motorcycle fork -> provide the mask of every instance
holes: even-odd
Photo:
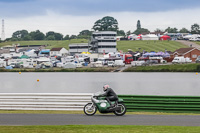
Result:
[[[91,109],[93,107],[94,103],[92,101],[92,105],[88,108]]]

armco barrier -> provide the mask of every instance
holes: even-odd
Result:
[[[76,94],[72,93],[39,93],[41,94],[35,93],[0,93],[0,110],[82,110],[84,105],[89,102],[91,101],[91,95],[93,94],[88,94],[80,93],[82,94],[74,93]]]
[[[138,111],[142,111],[165,112],[200,112],[200,97],[196,96],[147,96],[129,95],[119,95],[120,98],[123,98],[125,104],[127,108],[127,111],[131,112]]]
[[[84,105],[89,102],[91,102],[90,98],[92,94],[88,93],[54,93],[0,93],[0,110],[82,110]],[[125,104],[129,112],[138,111],[142,111],[167,112],[200,112],[200,97],[184,96],[149,96],[129,95],[119,95],[120,98],[123,98]]]

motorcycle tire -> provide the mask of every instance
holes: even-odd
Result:
[[[120,103],[116,106],[120,107],[121,105],[122,109],[122,112],[114,111],[113,113],[118,116],[122,116],[126,113],[127,109],[125,105],[122,103]]]
[[[97,110],[96,106],[93,105],[91,112],[90,114],[90,110],[88,113],[88,108],[87,110],[88,106],[91,106],[92,104],[93,103],[89,103],[85,105],[83,109],[84,113],[89,116],[91,116],[95,114]]]

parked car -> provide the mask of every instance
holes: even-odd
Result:
[[[185,60],[186,63],[191,63],[192,61],[190,58],[186,57]]]
[[[64,64],[63,67],[64,68],[76,68],[76,63],[70,62],[68,62]]]
[[[161,62],[159,63],[166,64],[167,62],[167,61],[163,59],[159,61]]]
[[[116,62],[112,61],[108,61],[107,64],[108,62],[108,67],[114,67],[114,63]]]
[[[57,67],[57,63],[60,63],[60,61],[56,61],[53,63],[53,67]]]
[[[97,60],[102,62],[102,65],[107,65],[107,60],[106,62],[105,58],[97,58],[99,59]]]
[[[132,61],[131,64],[133,66],[141,66],[146,62],[144,61]]]
[[[188,40],[192,41],[200,41],[200,37],[194,37]]]
[[[195,61],[196,63],[200,63],[200,57],[199,55]]]
[[[92,62],[91,65],[91,67],[103,67],[102,62],[100,61],[95,61],[97,62]]]
[[[18,63],[12,63],[9,65],[13,68],[22,68],[22,66]]]
[[[82,68],[83,67],[82,63],[76,63],[76,67],[78,68]]]
[[[59,62],[60,63],[56,63],[56,66],[60,68],[62,68],[63,67],[65,63]]]

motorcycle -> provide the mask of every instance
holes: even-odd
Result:
[[[111,101],[112,104],[116,104],[115,105],[114,107],[110,107],[110,105],[106,99],[106,97],[104,96],[100,96],[100,94],[98,93],[96,93],[92,95],[91,100],[92,102],[91,103],[87,103],[84,107],[83,110],[86,115],[91,116],[95,114],[97,110],[101,113],[113,113],[118,116],[121,116],[125,114],[127,109],[126,110],[126,106],[123,103],[123,99],[119,98],[118,97],[118,101],[114,102],[116,101]]]

